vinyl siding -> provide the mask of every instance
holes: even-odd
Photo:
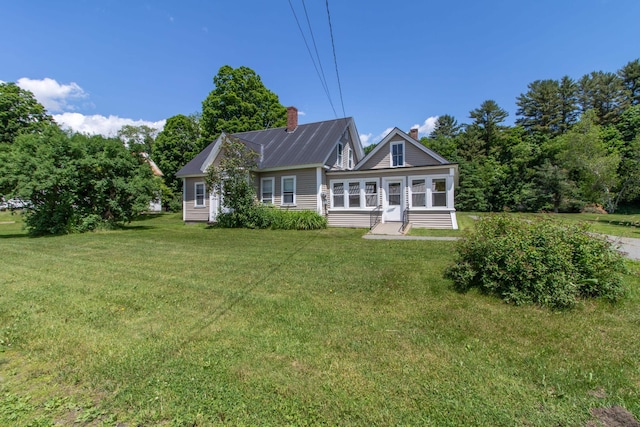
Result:
[[[452,229],[453,227],[451,219],[451,212],[434,211],[422,212],[409,211],[409,221],[412,225],[412,227],[419,228],[444,229]]]
[[[210,206],[209,194],[208,190],[205,195],[205,207],[195,207],[195,182],[204,182],[204,177],[196,177],[192,178],[185,178],[185,188],[186,192],[184,202],[185,200],[184,206],[185,212],[184,214],[185,222],[207,222],[209,219],[209,210]]]
[[[341,210],[343,211],[334,211],[330,212],[327,218],[329,227],[342,227],[365,228],[370,228],[370,211],[355,210],[353,211]]]
[[[258,183],[260,178],[274,178],[275,189],[274,192],[274,206],[292,210],[308,210],[317,211],[317,195],[316,172],[315,168],[304,169],[284,171],[259,173]],[[282,196],[282,177],[287,177],[292,176],[296,176],[295,202],[295,206],[281,206]]]
[[[339,142],[343,144],[343,156],[342,163],[338,165],[337,158],[337,142],[334,147],[325,164],[328,167],[333,170],[347,170],[348,166],[348,153],[350,149],[353,153],[354,159],[353,167],[359,160],[357,156],[357,152],[354,148],[353,143],[351,139],[349,129],[340,138]]]
[[[419,166],[433,166],[442,164],[429,155],[413,145],[412,143],[398,136],[388,142],[383,146],[365,163],[359,169],[363,170],[368,169],[382,169],[391,167],[391,162],[390,145],[393,143],[404,142],[404,167]],[[400,169],[403,167],[398,167],[395,169]]]

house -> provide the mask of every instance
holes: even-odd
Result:
[[[255,182],[258,198],[261,202],[292,210],[312,210],[326,216],[330,227],[371,227],[374,222],[398,222],[407,221],[417,228],[457,228],[454,204],[454,187],[459,167],[418,142],[417,129],[412,129],[409,135],[396,127],[366,156],[352,117],[299,125],[297,108],[288,107],[286,127],[229,134],[260,154]],[[183,180],[183,218],[185,222],[215,222],[221,206],[218,194],[209,194],[205,182],[206,169],[218,161],[224,134],[208,146],[175,175]]]
[[[154,197],[149,204],[148,212],[162,212],[162,191],[157,191]],[[164,175],[156,163],[152,160],[148,154],[143,152],[144,153],[140,153],[144,160],[150,167],[154,176],[157,177],[163,177]]]

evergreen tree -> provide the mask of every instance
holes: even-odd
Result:
[[[614,73],[598,71],[583,76],[579,81],[578,102],[583,113],[589,110],[593,110],[595,114],[594,119],[597,124],[605,126],[616,123],[621,113],[627,106],[627,99],[628,100],[622,79]]]
[[[470,118],[474,119],[472,126],[478,129],[480,138],[484,143],[484,150],[486,154],[489,154],[492,146],[496,143],[500,133],[504,128],[501,124],[509,114],[504,109],[500,108],[496,102],[492,100],[487,100],[482,103],[480,107],[471,111],[470,114]]]
[[[617,72],[622,81],[624,86],[627,89],[628,103],[632,105],[636,105],[640,104],[640,59],[637,59],[626,64],[622,69]]]

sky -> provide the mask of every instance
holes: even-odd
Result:
[[[160,129],[169,116],[201,112],[202,102],[213,88],[213,78],[223,65],[251,67],[284,106],[297,106],[301,124],[352,116],[364,145],[378,142],[395,126],[405,131],[419,126],[420,136],[428,135],[440,114],[450,114],[461,123],[470,123],[469,112],[490,98],[509,113],[506,125],[516,120],[516,99],[534,80],[559,79],[566,75],[575,79],[593,71],[615,72],[640,56],[640,0],[452,0],[446,1],[316,0],[204,0],[200,1],[74,0],[59,2],[48,0],[0,0],[0,81],[13,82],[32,92],[59,124],[80,132],[113,135],[125,124],[146,125]]]

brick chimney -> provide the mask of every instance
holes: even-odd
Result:
[[[418,128],[414,128],[410,129],[410,137],[417,141],[418,141]]]
[[[292,132],[297,128],[298,124],[298,109],[293,106],[289,106],[291,107],[287,107],[287,132]]]

